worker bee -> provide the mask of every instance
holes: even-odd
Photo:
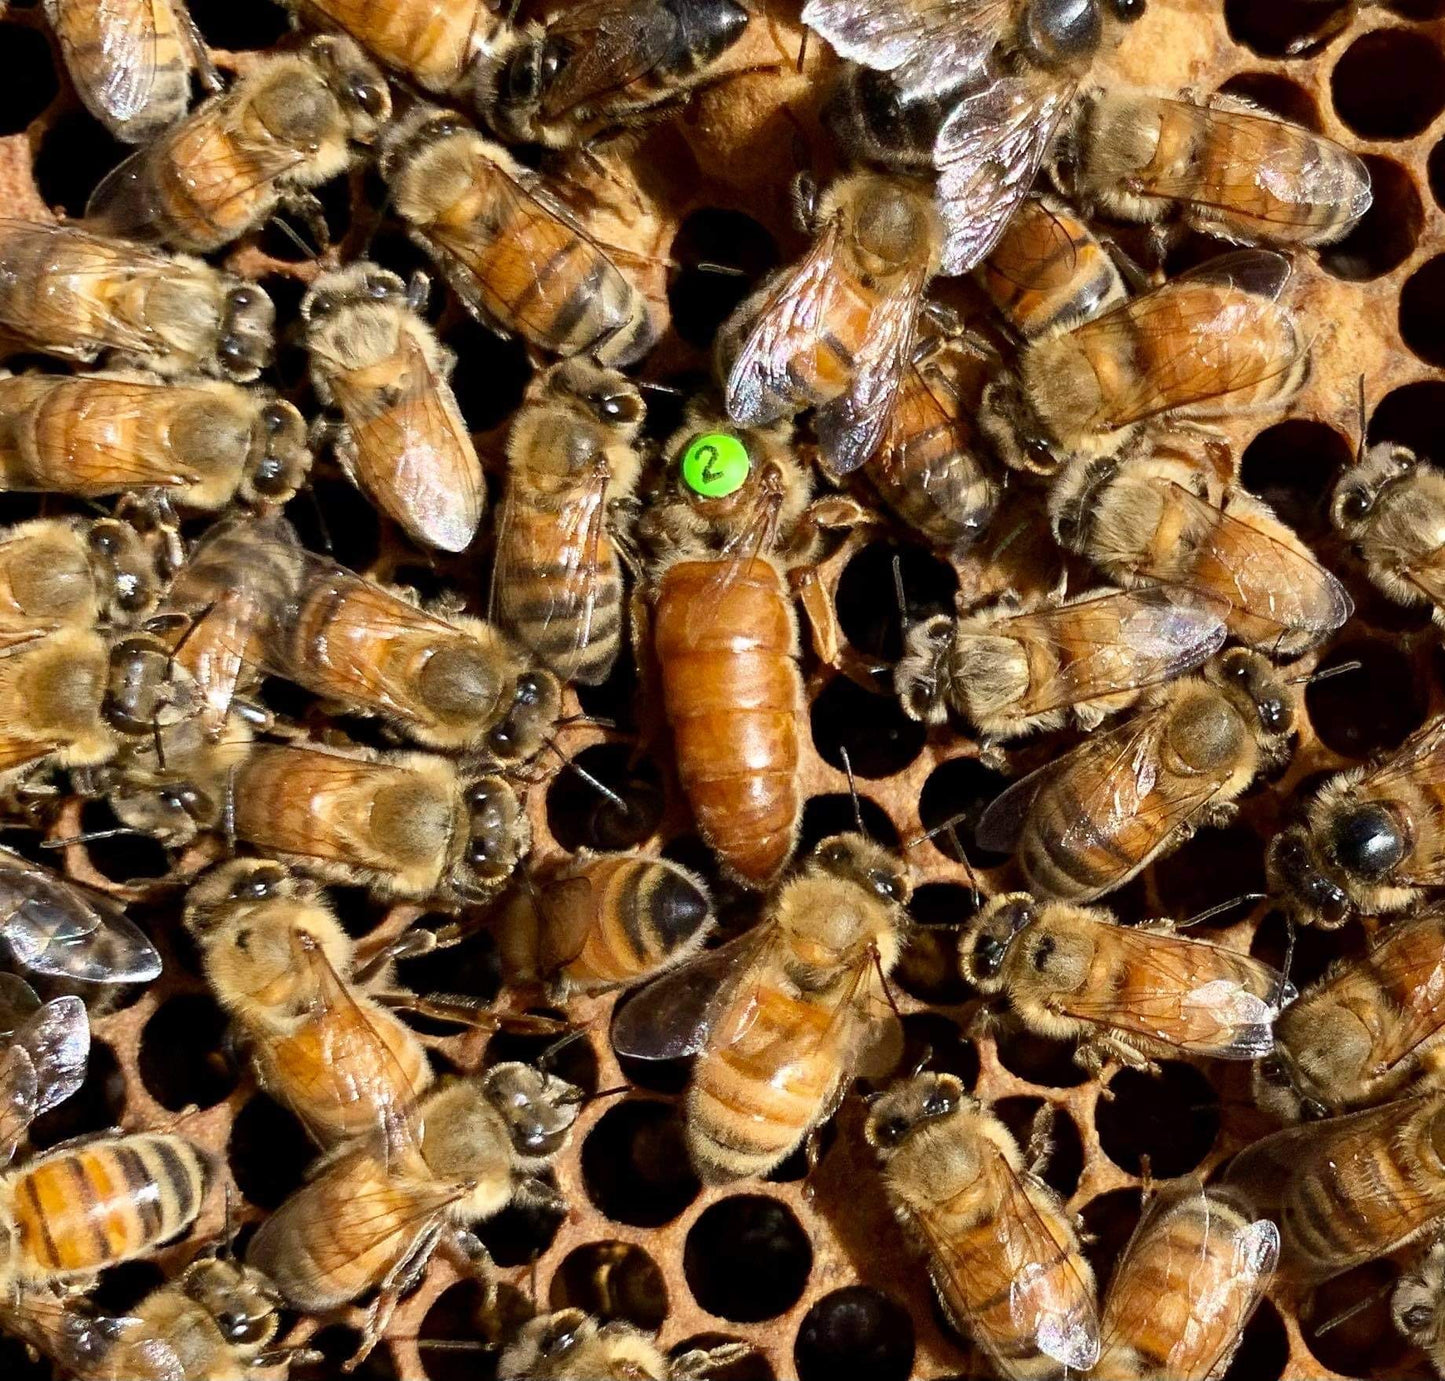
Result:
[[[339,409],[342,419],[334,428],[336,454],[348,476],[418,543],[450,552],[464,551],[475,538],[486,499],[480,462],[448,380],[456,361],[420,314],[430,285],[422,274],[406,285],[398,276],[363,261],[319,277],[301,303],[313,383],[320,400]]]
[[[1279,1229],[1270,1219],[1251,1216],[1231,1195],[1204,1187],[1195,1176],[1156,1191],[1113,1274],[1100,1325],[1101,1354],[1093,1374],[1111,1381],[1143,1381],[1164,1376],[1173,1381],[1205,1381],[1224,1376],[1237,1349],[1244,1329],[1270,1282],[1281,1247]]]
[[[1162,586],[1131,591],[1095,591],[1070,599],[1022,599],[1009,593],[988,609],[956,619],[940,614],[906,630],[904,655],[894,668],[894,685],[906,714],[925,723],[943,724],[949,707],[958,709],[990,739],[1000,740],[1063,726],[1071,718],[1087,730],[1135,701],[1142,691],[1198,666],[1219,649],[1226,637],[1224,602],[1186,589]]]
[[[478,66],[474,101],[487,124],[504,140],[560,147],[583,145],[615,129],[645,122],[681,105],[690,93],[712,77],[716,63],[745,34],[750,12],[735,0],[595,0],[555,12],[544,22],[501,28],[487,60]]]
[[[265,1271],[291,1305],[314,1314],[333,1309],[378,1286],[353,1365],[368,1353],[386,1329],[397,1300],[419,1281],[434,1251],[444,1241],[492,1285],[490,1256],[466,1226],[490,1218],[512,1203],[562,1209],[566,1205],[540,1175],[566,1146],[584,1095],[569,1083],[525,1064],[503,1062],[480,1076],[445,1081],[428,1092],[412,1114],[392,1117],[366,1137],[345,1144],[316,1164],[311,1177],[263,1222],[247,1248],[247,1263]]]
[[[1182,585],[1226,601],[1229,634],[1273,657],[1290,661],[1313,648],[1343,625],[1354,609],[1350,596],[1334,575],[1320,564],[1305,543],[1262,502],[1236,484],[1216,485],[1207,466],[1190,453],[1159,445],[1151,453],[1122,460],[1109,458],[1075,464],[1057,481],[1049,502],[1054,533],[1064,547],[1088,558],[1111,579],[1129,587],[1159,582]]]
[[[1392,1294],[1391,1313],[1397,1330],[1415,1346],[1425,1352],[1438,1376],[1445,1376],[1445,1289],[1445,1238],[1437,1237],[1415,1265],[1401,1276]]]
[[[1445,912],[1429,912],[1386,927],[1362,957],[1337,962],[1276,1020],[1274,1051],[1255,1068],[1255,1099],[1268,1111],[1286,1121],[1320,1117],[1376,1103],[1400,1093],[1433,1059],[1433,1050],[1445,1028],[1445,996],[1441,992],[1441,975],[1445,968]]]
[[[594,686],[608,678],[621,644],[623,603],[621,563],[610,530],[619,524],[618,512],[631,503],[641,468],[636,442],[645,412],[640,393],[623,375],[576,356],[534,377],[509,432],[506,499],[497,527],[491,599],[492,614],[561,679]]]
[[[0,781],[12,781],[43,766],[78,768],[103,764],[117,752],[117,737],[102,711],[110,675],[110,654],[106,639],[93,629],[63,627],[37,640],[8,650],[0,659]]]
[[[1093,1270],[1082,1252],[1078,1232],[1058,1196],[1036,1173],[1044,1154],[1035,1148],[1029,1166],[1009,1130],[950,1074],[924,1073],[896,1083],[871,1106],[864,1134],[881,1162],[885,1192],[898,1219],[926,1251],[937,1297],[951,1320],[985,1352],[1003,1375],[1012,1378],[1049,1378],[1090,1369],[1100,1353]]]
[[[728,414],[739,425],[754,427],[776,422],[811,406],[820,409],[814,423],[822,456],[836,474],[851,472],[873,455],[886,434],[914,344],[914,331],[926,284],[938,270],[941,227],[926,187],[909,179],[864,172],[842,177],[820,196],[805,182],[799,196],[800,217],[814,238],[810,251],[797,265],[774,274],[737,308],[718,333],[717,352]]]
[[[1062,322],[1022,347],[1014,374],[998,378],[985,393],[979,422],[1008,465],[1050,475],[1074,457],[1114,456],[1162,421],[1191,421],[1284,407],[1306,382],[1310,367],[1309,345],[1288,309],[1278,302],[1292,270],[1285,255],[1265,250],[1241,250],[1214,259],[1178,278],[1081,323]]]
[[[514,891],[500,918],[498,939],[504,971],[510,984],[547,983],[558,998],[636,984],[691,958],[700,949],[715,925],[710,896],[702,878],[669,859],[626,854],[584,855]]]
[[[1436,625],[1445,624],[1445,505],[1445,473],[1418,461],[1410,450],[1387,442],[1371,447],[1362,463],[1346,470],[1335,486],[1330,512],[1334,527],[1353,544],[1371,581],[1391,599],[1406,606],[1430,604]]]
[[[189,14],[179,0],[106,0],[100,4],[82,0],[44,0],[44,13],[56,37],[65,65],[82,104],[116,139],[129,144],[146,144],[184,115],[189,104],[191,72],[197,68],[210,84],[217,80]]]
[[[1020,867],[1029,888],[1040,896],[1077,903],[1090,901],[1122,886],[1153,860],[1173,851],[1199,827],[1225,823],[1235,815],[1235,801],[1259,773],[1280,765],[1289,755],[1295,716],[1286,687],[1263,657],[1244,649],[1230,649],[1205,666],[1202,673],[1147,691],[1134,715],[1116,728],[1098,734],[1014,784],[992,802],[979,823],[976,837],[981,846],[1002,852],[1017,846]]]
[[[457,116],[420,105],[395,126],[385,142],[381,168],[394,204],[414,241],[433,258],[468,312],[503,336],[517,335],[536,348],[561,355],[586,354],[609,366],[635,362],[652,346],[656,333],[645,297],[605,248],[585,231],[562,197],[542,176],[520,166],[503,147],[486,140]]]
[[[0,329],[26,347],[89,364],[105,353],[116,363],[148,368],[168,378],[194,373],[224,377],[238,383],[252,382],[272,359],[274,307],[267,295],[256,285],[185,255],[172,255],[96,235],[73,225],[0,218]]]
[[[304,420],[291,403],[220,380],[167,381],[151,375],[107,373],[71,376],[30,373],[18,376],[0,375],[0,490],[65,493],[86,499],[139,490],[155,491],[185,508],[214,511],[238,499],[250,505],[286,502],[303,483],[311,464]]]
[[[1437,1226],[1445,1208],[1445,1093],[1436,1091],[1341,1116],[1287,1128],[1247,1147],[1230,1162],[1221,1183],[1259,1216],[1273,1219],[1280,1227],[1283,1268],[1302,1282],[1321,1280],[1398,1249]]]
[[[899,956],[911,885],[897,857],[859,834],[824,839],[773,897],[765,920],[728,945],[698,957],[658,978],[620,1011],[612,1028],[613,1045],[620,1054],[646,1059],[670,1059],[697,1053],[686,1101],[688,1146],[696,1172],[708,1184],[767,1174],[828,1119],[865,1058],[897,1034],[884,985]]]
[[[1300,921],[1333,930],[1355,916],[1395,913],[1415,904],[1427,888],[1441,885],[1445,846],[1439,803],[1445,754],[1445,716],[1438,716],[1417,730],[1392,754],[1373,765],[1336,773],[1321,786],[1306,810],[1304,820],[1277,834],[1267,850],[1266,865],[1271,891],[1282,897]]]
[[[1130,221],[1157,222],[1176,212],[1191,229],[1242,245],[1321,246],[1343,238],[1371,206],[1370,174],[1361,160],[1331,140],[1234,97],[1215,95],[1204,105],[1130,91],[1098,89],[1076,103],[1071,127],[1057,155],[1070,196],[1093,211]]]
[[[600,1322],[580,1309],[570,1308],[541,1314],[525,1323],[501,1354],[497,1369],[498,1381],[704,1381],[715,1372],[753,1353],[750,1344],[726,1343],[710,1348],[695,1348],[669,1360],[652,1337],[622,1319]]]
[[[390,116],[390,95],[385,79],[350,39],[324,35],[295,51],[266,57],[228,91],[216,95],[115,168],[95,187],[85,215],[101,232],[135,238],[156,238],[178,249],[208,254],[266,223],[280,209],[294,213],[325,243],[325,216],[311,189],[351,169]]]
[[[1160,919],[1138,926],[1120,925],[1108,910],[1038,902],[1025,892],[995,896],[965,927],[960,938],[960,962],[964,977],[986,996],[1000,995],[1023,1026],[1046,1038],[1076,1041],[1076,1061],[1095,1076],[1110,1059],[1141,1070],[1151,1068],[1153,1059],[1184,1053],[1218,1059],[1254,1060],[1273,1050],[1271,1024],[1295,992],[1284,976],[1261,962],[1223,947],[1174,934],[1173,922]]]
[[[1025,201],[975,275],[997,311],[1020,337],[1031,340],[1065,323],[1076,324],[1096,317],[1122,304],[1128,296],[1120,270],[1108,251],[1082,220],[1056,199],[1039,195]]]
[[[138,533],[128,523],[112,519],[47,518],[25,522],[0,531],[0,648],[64,626],[89,629],[99,625],[125,625],[147,612],[157,599],[158,573]]]

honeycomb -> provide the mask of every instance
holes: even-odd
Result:
[[[1301,689],[1299,749],[1286,773],[1249,793],[1237,824],[1205,832],[1109,900],[1120,916],[1189,915],[1263,886],[1262,849],[1302,782],[1396,744],[1441,704],[1442,660],[1426,616],[1388,606],[1329,531],[1321,501],[1359,443],[1361,386],[1368,404],[1365,434],[1445,460],[1445,255],[1434,254],[1445,203],[1445,1],[1355,7],[1326,0],[1157,0],[1103,63],[1102,80],[1200,93],[1226,88],[1321,131],[1364,156],[1374,181],[1375,205],[1344,242],[1297,260],[1292,298],[1313,336],[1314,375],[1286,421],[1241,420],[1230,429],[1244,485],[1275,505],[1351,588],[1357,615],[1315,659],[1322,667],[1358,659],[1363,670]],[[587,1104],[555,1176],[571,1207],[561,1222],[508,1211],[479,1231],[504,1273],[503,1315],[571,1303],[657,1331],[668,1349],[742,1338],[757,1350],[719,1375],[726,1381],[982,1376],[982,1362],[933,1306],[925,1269],[892,1222],[860,1133],[863,1103],[850,1096],[826,1133],[813,1175],[796,1155],[765,1182],[702,1190],[686,1164],[677,1098],[685,1070],[618,1062],[606,1038],[613,997],[572,1003],[586,1037],[558,1055],[558,1071],[592,1090],[627,1089]],[[1060,1047],[984,1025],[950,958],[956,925],[1012,878],[1005,858],[964,852],[947,833],[910,848],[916,929],[896,978],[910,1043],[904,1059],[954,1071],[1022,1136],[1041,1101],[1056,1108],[1056,1144],[1046,1176],[1083,1218],[1102,1283],[1138,1216],[1145,1159],[1156,1178],[1209,1169],[1268,1129],[1249,1101],[1247,1067],[1168,1060],[1157,1079],[1116,1070],[1103,1086],[1085,1079]],[[643,203],[615,212],[631,242],[654,256],[649,291],[671,322],[644,373],[673,385],[699,378],[714,327],[762,274],[802,248],[788,215],[788,179],[801,166],[827,177],[834,157],[817,124],[818,77],[831,61],[822,43],[804,44],[792,0],[769,0],[721,79],[627,156],[645,173]],[[160,852],[132,841],[64,850],[68,871],[127,899],[162,949],[167,970],[156,984],[96,1018],[91,1071],[81,1092],[35,1124],[37,1147],[104,1126],[175,1127],[216,1153],[226,1183],[187,1242],[108,1274],[98,1293],[104,1307],[123,1309],[222,1231],[226,1213],[245,1230],[298,1184],[314,1152],[296,1120],[260,1092],[226,1047],[224,1023],[177,921],[178,896]],[[1005,782],[954,729],[926,733],[864,682],[809,657],[804,845],[853,822],[843,752],[857,775],[863,821],[878,838],[901,843],[962,812],[961,837]],[[529,790],[539,864],[583,847],[655,847],[711,876],[726,924],[745,923],[754,904],[723,886],[694,834],[659,736],[638,719],[636,672],[627,667],[569,704],[611,724],[573,730],[565,749],[626,800],[621,812],[553,764]],[[78,106],[35,4],[0,5],[0,203],[8,214],[80,214],[91,186],[123,153]],[[816,570],[820,588],[835,600],[846,645],[841,665],[882,666],[899,655],[901,618],[890,591],[897,554],[912,615],[1005,585],[1044,589],[1057,577],[1045,545],[1020,540],[954,568],[882,525],[852,533]],[[1248,1327],[1230,1379],[1428,1376],[1427,1364],[1391,1332],[1385,1293],[1400,1264],[1383,1260],[1300,1296],[1278,1281]],[[502,1319],[482,1311],[480,1289],[438,1258],[358,1376],[443,1381],[492,1376]],[[303,536],[354,567],[431,589],[454,587],[484,608],[486,557],[441,561],[416,551],[324,463],[290,512]],[[455,389],[485,456],[493,460],[531,369],[525,351],[478,328],[438,291],[433,316],[460,358]],[[322,192],[342,255],[365,251],[402,274],[426,265],[386,216],[375,175],[361,174]],[[287,30],[283,11],[265,4],[194,0],[193,13],[222,70],[241,71]],[[463,990],[521,1011],[537,996],[500,990],[494,943],[485,933],[448,955],[411,961],[400,976],[418,989]],[[270,228],[235,249],[230,262],[263,282],[287,320],[316,265]],[[497,1057],[536,1057],[544,1041],[417,1023],[440,1068],[470,1071]],[[1285,927],[1264,904],[1214,917],[1204,934],[1279,962]],[[292,1370],[300,1379],[334,1375],[355,1344],[359,1310],[293,1326],[326,1360]],[[417,919],[420,907],[378,908],[359,893],[336,889],[345,925],[369,950]],[[1357,932],[1300,935],[1293,973],[1301,987],[1362,939]],[[282,342],[275,382],[313,413],[295,340]],[[0,1339],[0,1374],[22,1381],[50,1372]],[[50,825],[57,838],[106,821],[76,799]],[[653,395],[652,431],[664,436],[676,417],[666,395]],[[32,516],[37,501],[5,497],[0,520]],[[1042,743],[1013,755],[1022,770],[1051,748]],[[1333,1328],[1320,1327],[1362,1299],[1367,1306]]]

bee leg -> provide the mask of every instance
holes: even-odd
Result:
[[[516,1181],[513,1193],[513,1202],[524,1207],[565,1214],[570,1206],[564,1196],[545,1181],[533,1176],[525,1176]]]
[[[201,84],[213,94],[223,90],[224,83],[211,58],[203,36],[187,7],[178,1],[174,8],[182,28],[185,41],[191,52]]]
[[[694,1349],[680,1355],[670,1363],[668,1381],[704,1381],[722,1369],[743,1361],[754,1354],[754,1345],[744,1342],[723,1344],[710,1349]]]
[[[1055,1109],[1052,1103],[1045,1101],[1037,1111],[1033,1119],[1025,1152],[1026,1163],[1029,1173],[1036,1177],[1041,1177],[1054,1150],[1053,1130],[1055,1123]]]
[[[1231,802],[1221,802],[1208,807],[1191,830],[1191,834],[1199,828],[1227,826],[1235,820],[1239,813],[1238,804]]]
[[[312,237],[318,251],[323,253],[331,248],[331,239],[322,204],[315,194],[308,190],[292,190],[283,195],[279,204],[280,210],[296,218]]]
[[[401,1298],[420,1281],[443,1235],[445,1224],[437,1224],[418,1237],[411,1249],[392,1269],[382,1281],[376,1298],[367,1309],[357,1350],[341,1369],[351,1373],[363,1362],[383,1336]]]

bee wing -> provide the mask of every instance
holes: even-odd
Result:
[[[1205,535],[1195,573],[1208,590],[1227,599],[1232,607],[1254,619],[1277,626],[1280,638],[1290,631],[1312,630],[1322,637],[1343,625],[1353,611],[1353,601],[1338,579],[1305,551],[1293,549],[1266,532],[1219,509],[1173,481],[1168,481],[1173,501],[1194,518],[1192,525]]]
[[[162,969],[159,955],[144,934],[117,907],[98,896],[90,896],[72,884],[0,850],[0,934],[16,963],[35,973],[90,982],[109,983],[146,982],[158,976]]]
[[[553,119],[580,105],[594,105],[654,72],[672,52],[678,23],[675,13],[665,6],[631,4],[624,0],[584,0],[563,10],[547,26],[548,39],[560,42],[568,54],[555,79],[549,83],[542,102],[543,114]]]
[[[373,388],[359,388],[341,374],[332,379],[332,391],[351,431],[357,483],[410,532],[442,551],[461,552],[472,542],[481,519],[485,493],[481,467],[471,437],[450,396],[450,386],[435,373],[413,335],[402,332],[400,350],[403,364],[388,387],[384,404],[377,406]]]
[[[783,271],[771,288],[729,372],[724,391],[728,416],[740,426],[758,426],[773,422],[802,406],[790,370],[796,356],[815,349],[828,321],[832,302],[840,289],[841,277],[836,264],[842,240],[841,221],[836,217],[819,232],[805,257],[793,269]]]
[[[72,1293],[56,1293],[48,1289],[36,1288],[18,1292],[14,1301],[0,1307],[0,1320],[5,1330],[24,1340],[77,1381],[105,1381],[114,1374],[112,1348],[128,1333],[142,1327],[142,1321],[135,1317],[102,1315],[80,1305],[80,1297]],[[187,1368],[169,1344],[155,1338],[129,1342],[127,1356],[146,1363],[146,1381],[186,1381]]]
[[[25,1046],[10,1045],[0,1056],[0,1167],[8,1165],[28,1127],[35,1117],[39,1094],[38,1079],[33,1060]]]
[[[826,39],[840,56],[890,74],[906,99],[938,94],[977,74],[1004,32],[1012,8],[1008,0],[809,0],[802,12],[803,21]]]
[[[1034,198],[1034,209],[1042,213],[1042,219],[1030,224],[1030,234],[1040,233],[1045,237],[1041,244],[1031,238],[1023,243],[1011,242],[1001,263],[992,258],[986,259],[980,266],[980,276],[985,280],[998,278],[1028,292],[1034,289],[1041,275],[1047,274],[1049,278],[1064,281],[1071,277],[1077,266],[1079,255],[1079,244],[1044,198]],[[1022,251],[1028,245],[1031,251],[1026,256]]]
[[[1436,1035],[1445,1025],[1445,916],[1437,909],[1383,928],[1368,954],[1369,967],[1383,991],[1405,995],[1403,1000],[1391,1004],[1390,1021],[1381,1024],[1374,1043],[1375,1064],[1382,1072],[1400,1062],[1425,1041]]]
[[[1144,688],[1166,681],[1202,663],[1222,645],[1227,635],[1225,602],[1211,595],[1179,587],[1159,586],[1130,591],[1110,591],[1061,606],[1028,612],[991,623],[987,631],[1049,649],[1039,660],[1044,666],[1061,666],[1061,672],[1030,686],[1030,711],[1042,713],[1096,698]]]
[[[1220,1059],[1253,1060],[1269,1055],[1274,1047],[1272,1025],[1284,1001],[1294,993],[1280,973],[1263,963],[1207,943],[1119,924],[1100,928],[1100,944],[1120,956],[1121,968],[1134,979],[1103,998],[1071,994],[1060,999],[1068,1014],[1100,1026],[1132,1032],[1190,1053]]]
[[[1369,171],[1359,158],[1312,131],[1262,112],[1251,113],[1167,99],[1171,127],[1188,124],[1190,131],[1180,133],[1181,147],[1230,148],[1229,160],[1212,164],[1208,181],[1200,182],[1197,167],[1188,175],[1132,174],[1128,186],[1132,195],[1160,197],[1228,212],[1233,218],[1254,223],[1261,239],[1314,223],[1314,212],[1320,205],[1336,205],[1351,222],[1362,216],[1372,203]],[[1281,146],[1281,134],[1292,142]],[[1204,186],[1213,196],[1199,195]]]
[[[90,1045],[90,1031],[87,1013],[83,1002],[79,997],[67,996],[50,1000],[33,1013],[13,1034],[10,1048],[24,1048],[35,1071],[37,1093],[32,1115],[38,1116],[72,1096],[83,1083]]]
[[[150,101],[157,77],[157,33],[156,0],[50,0],[46,7],[67,68],[72,73],[94,72],[97,80],[85,82],[86,96],[116,124],[124,124],[143,112]]]
[[[939,171],[936,202],[947,229],[940,272],[947,276],[962,275],[986,257],[1033,186],[1040,167],[1072,97],[1075,85],[1032,69],[1025,73],[991,76],[985,85],[966,94],[954,108],[936,137],[933,159]]]
[[[921,269],[908,277],[891,293],[881,300],[870,318],[869,331],[855,360],[852,384],[844,395],[816,411],[814,423],[822,457],[835,475],[846,475],[874,456],[892,423],[905,369],[909,368],[915,327],[926,275]]]

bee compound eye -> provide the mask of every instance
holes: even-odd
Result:
[[[1408,1307],[1401,1315],[1401,1321],[1407,1330],[1413,1333],[1419,1333],[1424,1331],[1430,1326],[1433,1316],[1430,1307],[1424,1304],[1416,1304]]]
[[[973,955],[974,967],[980,977],[989,978],[997,974],[1002,965],[1006,951],[1006,945],[997,937],[990,935],[981,935],[974,945]]]

